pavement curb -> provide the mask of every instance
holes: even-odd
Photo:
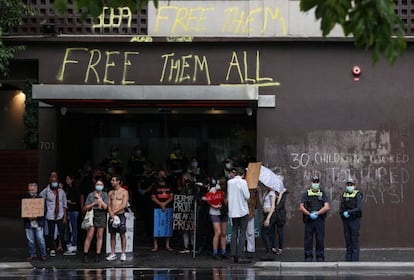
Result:
[[[33,268],[33,267],[30,262],[0,262],[0,269],[5,269],[28,268]]]
[[[305,271],[310,272],[358,272],[365,271],[374,272],[389,271],[410,272],[414,272],[414,262],[274,262],[276,261],[269,262],[265,262],[261,261],[257,262],[252,265],[257,268],[270,269],[283,272],[283,273],[288,272],[300,273]]]

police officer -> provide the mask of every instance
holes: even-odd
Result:
[[[326,216],[326,212],[330,209],[327,194],[320,189],[320,180],[318,176],[313,176],[311,179],[311,187],[303,193],[299,209],[303,215],[303,220],[305,224],[304,249],[305,262],[313,262],[313,240],[315,235],[316,241],[315,251],[316,257],[316,261],[321,262],[325,261],[324,250],[325,227],[324,222]]]
[[[343,194],[340,206],[340,213],[343,223],[344,234],[346,245],[346,261],[359,261],[360,244],[359,243],[360,220],[362,215],[362,200],[363,196],[361,192],[355,189],[355,181],[351,178],[346,181],[346,190]]]

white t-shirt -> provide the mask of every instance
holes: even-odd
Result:
[[[271,190],[270,191],[266,191],[264,195],[263,196],[263,208],[271,208],[272,204],[272,198],[276,197],[275,191]]]

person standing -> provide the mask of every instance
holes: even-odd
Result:
[[[272,251],[277,255],[281,255],[283,251],[284,245],[284,225],[286,222],[286,210],[285,206],[286,200],[286,196],[288,193],[286,189],[284,189],[280,191],[282,192],[276,192],[276,215],[277,213],[276,226],[277,235],[278,243],[278,247],[276,250],[275,246],[274,241],[275,243],[274,233],[273,236]],[[274,227],[272,227],[274,231]]]
[[[269,261],[273,260],[271,253],[272,243],[271,239],[272,235],[270,230],[275,227],[276,219],[277,215],[276,210],[276,194],[274,190],[269,186],[265,186],[265,191],[263,195],[263,220],[261,228],[261,235],[266,251],[266,255],[261,259],[265,261]]]
[[[344,236],[346,244],[346,252],[345,261],[359,261],[359,257],[360,247],[359,240],[360,222],[362,215],[362,200],[363,196],[361,192],[355,189],[355,181],[351,178],[346,181],[346,189],[342,196],[340,207],[340,213],[342,220],[343,224]]]
[[[166,172],[163,168],[158,171],[158,181],[153,186],[151,192],[151,200],[153,201],[154,209],[161,209],[162,212],[164,212],[168,209],[173,207],[173,202],[174,194],[172,188],[167,184],[166,179]],[[157,237],[153,236],[153,245],[152,252],[158,252],[158,242]],[[168,251],[173,251],[170,245],[170,237],[165,237],[165,249]],[[168,220],[172,221],[172,216],[167,219]],[[172,215],[172,211],[171,214]]]
[[[56,254],[55,229],[57,225],[57,227],[61,241],[63,246],[66,246],[65,234],[67,219],[67,198],[63,188],[59,188],[59,184],[57,176],[52,176],[50,179],[50,184],[44,189],[40,192],[39,196],[45,198],[46,202],[46,218],[48,230],[48,238],[50,249],[50,256],[55,258]]]
[[[220,182],[218,182],[213,178],[210,183],[211,187],[207,194],[201,198],[205,201],[210,205],[209,213],[213,227],[214,231],[214,236],[212,241],[213,255],[213,259],[218,260],[223,259],[227,259],[226,248],[226,238],[228,218],[227,203],[227,199],[224,191],[220,185]],[[218,250],[219,244],[221,249],[220,254]]]
[[[231,219],[232,223],[231,243],[230,244],[231,254],[234,262],[246,263],[250,261],[241,257],[244,250],[246,239],[246,233],[249,216],[248,199],[250,198],[250,194],[247,183],[243,178],[245,173],[244,169],[239,167],[239,168],[231,170],[230,175],[233,178],[229,180],[227,185],[228,187],[227,191],[228,195],[228,214]]]
[[[68,240],[68,246],[67,244],[68,250],[63,255],[76,255],[77,250],[78,232],[78,218],[80,210],[80,192],[78,186],[74,184],[74,175],[66,175],[67,199],[67,203],[68,207],[67,214],[69,222],[70,227],[68,227],[68,232],[70,228],[70,240]]]
[[[326,193],[321,190],[320,185],[320,180],[318,176],[313,176],[311,179],[311,187],[303,193],[301,200],[300,206],[299,208],[303,215],[303,220],[305,224],[304,245],[305,262],[312,262],[314,258],[313,251],[313,242],[315,236],[316,242],[315,249],[316,261],[321,262],[325,261],[324,249],[325,229],[325,224],[324,224],[327,211],[330,209],[328,198]]]
[[[250,195],[250,197],[248,201],[249,214],[249,218],[247,227],[246,236],[247,243],[246,244],[246,253],[248,258],[253,256],[256,250],[255,241],[255,214],[256,216],[255,210],[257,206],[257,201],[258,201],[257,197],[258,193],[257,189],[249,189]]]
[[[108,212],[110,218],[108,224],[108,228],[110,233],[111,239],[110,241],[111,245],[111,254],[105,260],[112,261],[118,259],[115,253],[116,239],[116,235],[117,231],[120,235],[121,241],[121,249],[122,251],[120,259],[122,261],[126,261],[126,223],[125,210],[127,206],[129,198],[129,192],[121,186],[121,178],[118,176],[113,176],[111,180],[111,184],[113,188],[108,194],[109,198]],[[119,223],[114,222],[119,218]]]
[[[108,204],[108,194],[103,191],[104,185],[102,179],[97,179],[95,185],[95,191],[89,193],[86,199],[84,209],[88,211],[92,210],[94,215],[93,220],[93,225],[87,231],[86,239],[85,239],[83,251],[83,262],[88,263],[88,254],[90,246],[96,230],[96,251],[95,262],[99,262],[102,248],[104,231],[106,224],[106,220]]]
[[[38,246],[40,253],[40,259],[45,262],[46,258],[46,246],[44,236],[44,232],[45,220],[43,216],[41,217],[32,217],[23,219],[26,237],[27,238],[29,253],[29,257],[26,259],[29,261],[35,260],[37,256],[36,251],[36,246]],[[34,199],[39,198],[38,193],[38,187],[36,183],[29,183],[27,187],[27,191],[28,193],[27,198]]]

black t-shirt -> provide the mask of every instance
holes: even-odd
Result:
[[[164,202],[168,200],[173,194],[172,188],[167,185],[162,185],[158,183],[157,183],[155,184],[154,184],[151,190],[151,194],[156,196],[155,197],[161,202]],[[167,206],[167,208],[172,208],[173,204],[173,199]],[[158,204],[154,203],[153,204],[154,208],[160,208],[160,206]]]

